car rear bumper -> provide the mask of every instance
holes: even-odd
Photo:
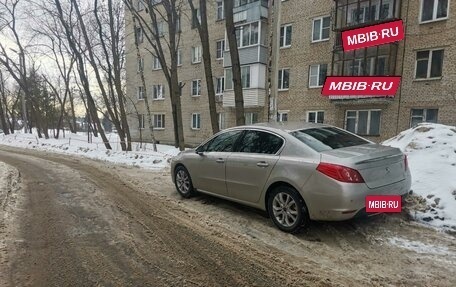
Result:
[[[303,196],[308,206],[310,218],[314,220],[337,221],[347,220],[359,216],[370,216],[375,214],[365,212],[365,198],[369,195],[405,195],[410,191],[411,183],[411,177],[410,175],[403,180],[389,185],[373,189],[368,188],[365,184],[357,184],[341,183],[334,180],[328,181],[327,177],[318,181],[318,177],[325,175],[317,174],[313,180],[319,182],[318,188],[308,192]]]

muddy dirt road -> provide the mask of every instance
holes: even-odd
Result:
[[[409,221],[403,216],[380,216],[368,219],[338,223],[313,223],[307,231],[296,236],[285,234],[275,229],[263,213],[208,196],[199,196],[190,200],[182,200],[174,190],[167,171],[155,172],[112,165],[84,159],[4,147],[0,147],[0,161],[7,164],[0,169],[6,169],[7,178],[0,191],[0,286],[368,286],[456,286],[456,240],[454,236],[432,230]]]

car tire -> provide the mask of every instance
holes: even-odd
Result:
[[[194,189],[190,175],[188,171],[185,167],[180,165],[181,166],[176,167],[175,172],[175,185],[178,192],[181,196],[185,198],[189,198],[195,195],[195,189]]]
[[[297,233],[301,230],[309,225],[310,221],[306,205],[300,194],[293,188],[288,186],[282,185],[284,186],[279,186],[273,189],[269,195],[267,205],[269,215],[274,224],[281,230],[288,233]]]

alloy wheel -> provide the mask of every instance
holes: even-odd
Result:
[[[295,201],[289,194],[283,192],[279,192],[281,193],[276,194],[273,200],[272,206],[273,208],[273,214],[275,218],[279,223],[285,227],[289,227],[293,226],[296,222],[298,218],[298,207]]]
[[[177,187],[181,193],[185,194],[189,192],[190,190],[190,179],[187,173],[183,170],[179,170],[176,175],[176,179]]]

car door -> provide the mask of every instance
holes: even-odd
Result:
[[[197,155],[198,155],[193,164],[193,172],[192,177],[195,188],[204,191],[221,195],[227,195],[227,190],[225,182],[225,167],[226,161],[231,152],[236,141],[242,132],[242,130],[231,130],[218,135],[200,149],[197,149]]]
[[[262,192],[265,184],[271,172],[279,158],[278,152],[279,152],[284,143],[284,139],[276,134],[265,131],[257,130],[247,130],[243,135],[236,145],[236,149],[228,158],[226,165],[226,183],[229,196],[242,201],[254,203],[259,201]]]

